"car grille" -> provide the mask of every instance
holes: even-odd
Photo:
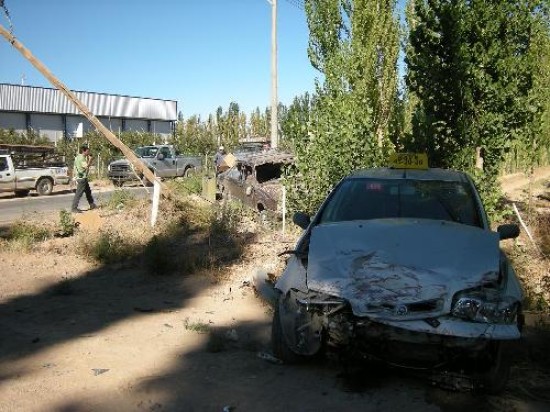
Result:
[[[126,172],[130,170],[130,169],[129,165],[125,164],[114,164],[116,165],[111,165],[111,171],[114,172]]]
[[[440,311],[443,305],[443,301],[440,299],[433,299],[417,302],[404,304],[397,303],[395,304],[385,303],[381,305],[370,305],[366,309],[375,313],[379,311],[381,313],[385,313],[396,319],[400,319],[415,318],[419,316],[432,314],[432,313]]]

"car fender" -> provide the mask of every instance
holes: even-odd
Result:
[[[306,269],[303,264],[301,259],[295,255],[291,255],[288,259],[286,268],[281,276],[277,281],[275,285],[275,288],[281,291],[283,295],[287,294],[292,289],[301,291],[305,293],[308,291],[306,280]]]

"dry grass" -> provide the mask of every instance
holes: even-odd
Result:
[[[531,241],[523,229],[519,239],[512,245],[506,245],[505,249],[523,285],[525,294],[525,310],[548,311],[550,307],[550,214],[547,210],[548,202],[539,202],[532,203],[529,213],[522,214],[533,237],[534,242]]]

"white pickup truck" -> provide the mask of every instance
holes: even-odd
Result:
[[[61,184],[68,184],[70,180],[67,166],[53,167],[49,166],[45,167],[16,167],[12,158],[9,154],[0,155],[0,192],[14,192],[16,196],[25,196],[29,194],[30,190],[36,190],[39,195],[51,195],[54,185]]]

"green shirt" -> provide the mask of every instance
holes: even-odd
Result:
[[[74,176],[76,179],[80,179],[87,178],[88,176],[88,165],[86,157],[82,154],[78,154],[75,159],[74,164]]]

